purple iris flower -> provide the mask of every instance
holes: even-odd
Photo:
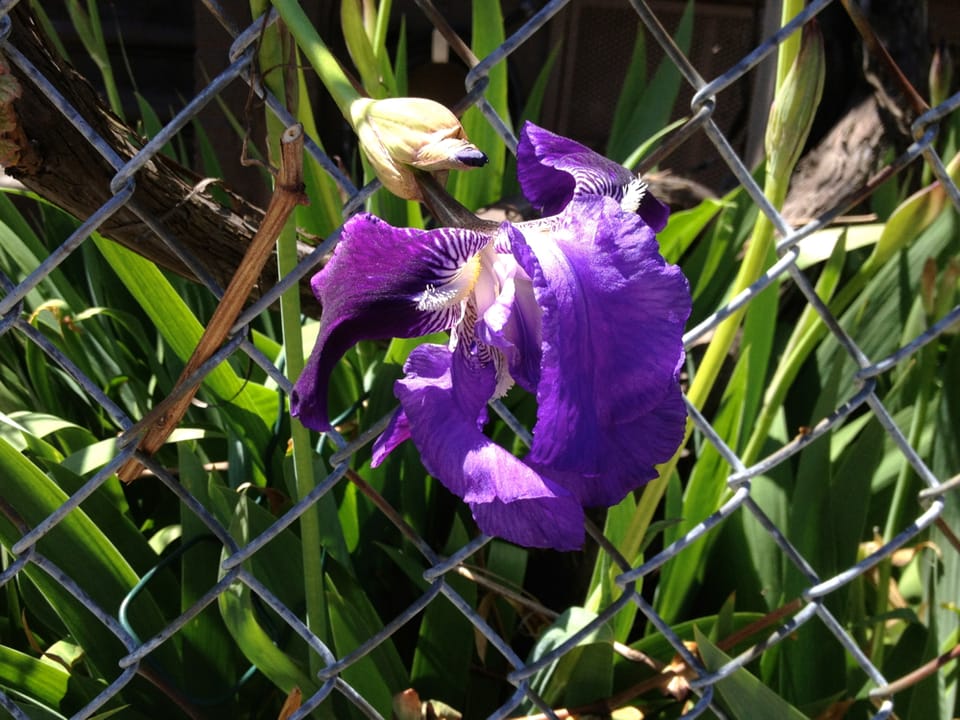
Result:
[[[657,475],[654,465],[669,460],[683,438],[686,415],[677,377],[683,362],[682,332],[692,306],[688,285],[680,270],[661,258],[655,234],[665,226],[668,211],[633,173],[577,143],[528,123],[522,129],[517,156],[519,182],[527,199],[544,214],[541,220],[504,224],[492,231],[447,227],[427,231],[393,227],[369,214],[357,214],[345,224],[334,256],[311,283],[323,307],[318,342],[294,389],[290,409],[308,428],[328,430],[327,385],[334,365],[358,340],[418,336],[449,329],[449,344],[421,344],[410,355],[394,391],[401,405],[374,446],[373,461],[376,465],[401,442],[412,438],[427,471],[468,504],[481,531],[525,546],[578,549],[584,541],[584,507],[610,506]],[[518,458],[483,435],[489,400],[503,396],[514,383],[536,395],[538,407],[532,445],[524,458]]]

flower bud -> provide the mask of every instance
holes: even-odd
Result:
[[[825,71],[825,61],[822,37],[817,25],[812,21],[803,27],[800,48],[795,60],[777,93],[770,111],[765,138],[765,147],[768,173],[785,181],[793,171],[808,137],[823,90]]]
[[[466,139],[463,128],[458,119],[448,108],[434,101],[420,98],[391,98],[379,100],[360,98],[350,105],[350,118],[359,139],[360,145],[378,177],[386,188],[401,198],[415,200],[422,199],[414,177],[413,168],[431,172],[444,172],[451,169],[466,169],[483,166],[487,161],[486,155]]]
[[[953,61],[946,43],[941,42],[936,48],[932,57],[929,75],[930,101],[932,106],[939,105],[949,96],[953,77]]]

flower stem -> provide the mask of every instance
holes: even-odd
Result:
[[[327,641],[327,613],[323,574],[322,554],[324,550],[319,506],[315,506],[303,513],[299,520],[302,551],[302,566],[307,625],[322,640]],[[304,357],[302,342],[299,288],[294,286],[283,293],[280,298],[281,322],[286,376],[293,382],[303,369]],[[296,107],[296,98],[287,96],[289,91],[295,93],[298,85],[286,83],[284,79],[293,70],[282,34],[276,26],[264,33],[260,50],[261,67],[280,68],[264,77],[264,84],[290,107]],[[293,421],[290,428],[292,445],[293,481],[297,500],[303,499],[314,487],[314,456],[309,431],[301,423]],[[298,261],[295,218],[290,217],[281,230],[276,242],[278,273],[281,278],[294,269]],[[277,118],[270,113],[266,117],[270,157],[275,159],[282,152],[281,141],[290,130],[285,130]],[[282,171],[276,181],[278,185],[290,183],[302,184],[302,140],[297,177]],[[320,659],[311,653],[310,658],[312,673],[320,669]],[[252,0],[251,9],[255,14],[262,0]]]
[[[800,33],[793,33],[783,41],[778,48],[778,59],[775,89],[778,93],[790,69],[793,65],[800,49]],[[805,0],[782,0],[781,13],[781,28],[785,25],[804,9]]]

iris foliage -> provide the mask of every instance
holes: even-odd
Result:
[[[16,561],[9,548],[115,457],[117,427],[110,415],[42,351],[35,338],[60,350],[124,412],[138,419],[169,392],[215,304],[209,294],[96,234],[28,294],[21,311],[33,337],[17,328],[0,334],[0,535],[4,568]],[[424,559],[406,526],[439,554],[452,554],[478,533],[468,510],[426,471],[415,447],[407,442],[376,463],[369,445],[349,456],[349,475],[242,566],[343,658],[429,590]],[[958,216],[942,189],[909,170],[896,176],[871,198],[875,222],[827,229],[804,241],[799,261],[824,303],[870,358],[881,359],[935,323],[958,303]],[[157,458],[242,546],[325,480],[335,446],[290,419],[288,399],[261,369],[237,355],[206,377],[196,407]],[[123,488],[114,476],[101,485],[42,540],[40,550],[140,639],[151,638],[222,579],[223,544],[184,502],[149,477]],[[774,284],[749,304],[694,403],[723,440],[748,465],[803,434],[858,394],[857,367],[838,341],[787,282]],[[213,717],[273,718],[294,686],[307,698],[319,689],[322,659],[245,584],[233,583],[145,662],[149,672],[129,683],[98,712],[132,718],[186,717],[185,706],[202,707]],[[751,497],[823,578],[849,567],[918,516],[920,482],[872,413],[860,406],[839,425],[751,482]],[[634,588],[711,669],[750,647],[790,614],[809,581],[750,513],[740,510]],[[88,704],[117,677],[124,650],[110,631],[42,569],[29,563],[0,589],[0,687],[34,717],[66,717]],[[444,579],[522,657],[535,661],[620,599],[619,570],[604,550],[567,553],[528,549],[496,538]],[[931,528],[828,598],[831,612],[890,681],[957,645],[960,554],[941,529]],[[440,597],[341,675],[387,718],[396,695],[408,688],[473,718],[486,716],[509,698],[508,663],[452,604]],[[654,717],[679,717],[689,699],[680,676],[667,685],[676,652],[630,601],[603,625],[533,677],[530,685],[553,707],[587,707],[610,698]],[[852,719],[872,715],[868,678],[817,620],[718,684],[718,703],[734,717],[804,717],[844,709]],[[730,463],[700,431],[690,428],[684,448],[645,489],[587,517],[634,567],[682,536],[729,500]],[[693,294],[689,328],[710,316],[744,281],[737,273],[746,254],[768,267],[773,251],[758,252],[758,209],[738,190],[674,214],[656,238],[665,261],[681,266]],[[938,478],[952,476],[960,463],[959,335],[945,331],[913,357],[876,377],[875,393]],[[334,425],[349,441],[364,435],[398,407],[394,389],[407,358],[446,336],[358,342],[331,369],[328,403]],[[608,157],[631,166],[668,122],[681,77],[668,63],[647,78],[645,39],[640,31],[611,130]],[[344,45],[367,95],[376,98],[406,95],[406,34],[386,42],[391,3],[342,2]],[[77,226],[77,221],[33,196],[12,192],[0,195],[0,270],[17,283]],[[478,109],[463,116],[467,136],[491,158],[487,167],[454,176],[448,187],[457,201],[474,210],[515,188],[516,161]],[[251,342],[295,379],[321,328],[301,318],[295,292],[253,324]],[[954,663],[895,695],[898,717],[951,719],[958,713]],[[308,158],[305,170],[311,206],[296,210],[295,225],[323,237],[342,225],[337,187]],[[532,95],[511,108],[506,63],[493,67],[484,98],[502,119],[536,119],[551,61]],[[282,77],[277,26],[263,40],[261,64],[278,96],[305,86],[310,59],[306,47]],[[498,0],[473,0],[472,47],[481,59],[506,35]],[[366,210],[397,227],[423,227],[421,206],[378,191]],[[68,3],[90,54],[107,58],[94,1]],[[519,457],[526,455],[525,439],[492,411],[486,436]],[[529,430],[537,421],[535,397],[518,387],[501,404]],[[687,389],[703,374],[708,338],[688,349],[682,380]],[[944,158],[956,157],[957,117],[944,122],[937,145]],[[312,712],[322,718],[361,716],[337,696]],[[282,267],[293,267],[296,233],[291,227],[277,246]],[[310,103],[285,96],[311,136],[317,137]],[[194,126],[207,177],[220,174],[199,125]],[[373,177],[360,154],[346,160],[358,184]],[[143,135],[158,131],[156,115],[141,101]],[[682,48],[690,41],[692,2],[676,34]],[[111,68],[101,63],[108,96],[120,108]],[[949,501],[943,517],[947,527],[960,527],[956,500]],[[960,180],[960,159],[948,168]]]

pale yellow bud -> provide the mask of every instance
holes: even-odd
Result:
[[[459,120],[448,108],[434,101],[421,98],[393,98],[378,100],[359,98],[350,105],[350,119],[358,136],[361,148],[384,186],[396,195],[404,199],[421,200],[421,195],[414,177],[413,168],[429,172],[444,172],[451,169],[463,170],[484,165],[488,161],[483,152],[467,140]]]
[[[800,156],[812,126],[815,113],[822,95],[825,72],[825,61],[822,37],[815,21],[803,26],[800,49],[782,85],[778,90],[769,117],[765,140],[768,173],[784,181],[790,176]]]

